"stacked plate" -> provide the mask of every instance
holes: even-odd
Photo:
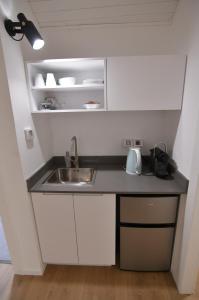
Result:
[[[82,81],[83,85],[92,85],[93,84],[94,85],[99,84],[103,84],[104,83],[103,79],[85,79],[84,81],[83,79],[83,83]]]

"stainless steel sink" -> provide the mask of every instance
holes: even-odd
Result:
[[[51,184],[64,184],[77,185],[90,184],[94,183],[95,175],[95,170],[92,168],[59,168],[55,170],[54,170],[45,181],[44,183]]]

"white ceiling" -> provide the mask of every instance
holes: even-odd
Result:
[[[136,25],[151,24],[171,24],[178,5],[179,0],[28,0],[36,19],[41,27],[77,26],[94,25],[119,24],[132,24]]]

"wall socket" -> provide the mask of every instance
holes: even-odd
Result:
[[[125,148],[134,147],[138,147],[142,148],[144,143],[144,140],[142,139],[138,139],[126,138],[122,140],[122,146]]]
[[[144,141],[143,139],[134,139],[134,146],[137,147],[141,147],[139,148],[143,147]]]
[[[133,147],[134,145],[134,140],[130,138],[126,138],[122,140],[122,146],[125,148]]]

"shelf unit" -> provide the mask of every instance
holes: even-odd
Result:
[[[47,110],[42,110],[32,111],[32,114],[50,114],[48,115],[53,114],[59,113],[72,112],[91,112],[89,113],[95,112],[106,111],[106,109],[105,108],[93,109],[85,109],[81,108],[83,109],[61,109],[51,110],[45,109]]]
[[[36,62],[27,62],[27,73],[30,98],[30,102],[31,112],[35,114],[38,113],[50,114],[68,112],[89,112],[106,111],[107,107],[106,96],[106,60],[103,58],[88,58],[84,59],[65,59],[47,60]],[[35,86],[35,79],[37,74],[42,74],[45,82],[47,73],[52,73],[54,74],[57,85],[56,87],[39,87]],[[41,110],[40,105],[46,97],[55,97],[57,105],[57,110]],[[63,77],[75,77],[76,81],[76,84],[71,86],[62,86],[58,85],[58,79]],[[98,109],[84,109],[82,105],[90,101],[95,101],[101,105]],[[84,79],[100,79],[105,83],[101,84],[83,84]]]
[[[34,86],[30,89],[34,90],[41,91],[73,91],[94,90],[103,90],[104,88],[104,84],[98,84],[86,85],[81,84],[77,85],[64,87],[62,86],[51,87],[53,88],[47,87],[36,87]]]

